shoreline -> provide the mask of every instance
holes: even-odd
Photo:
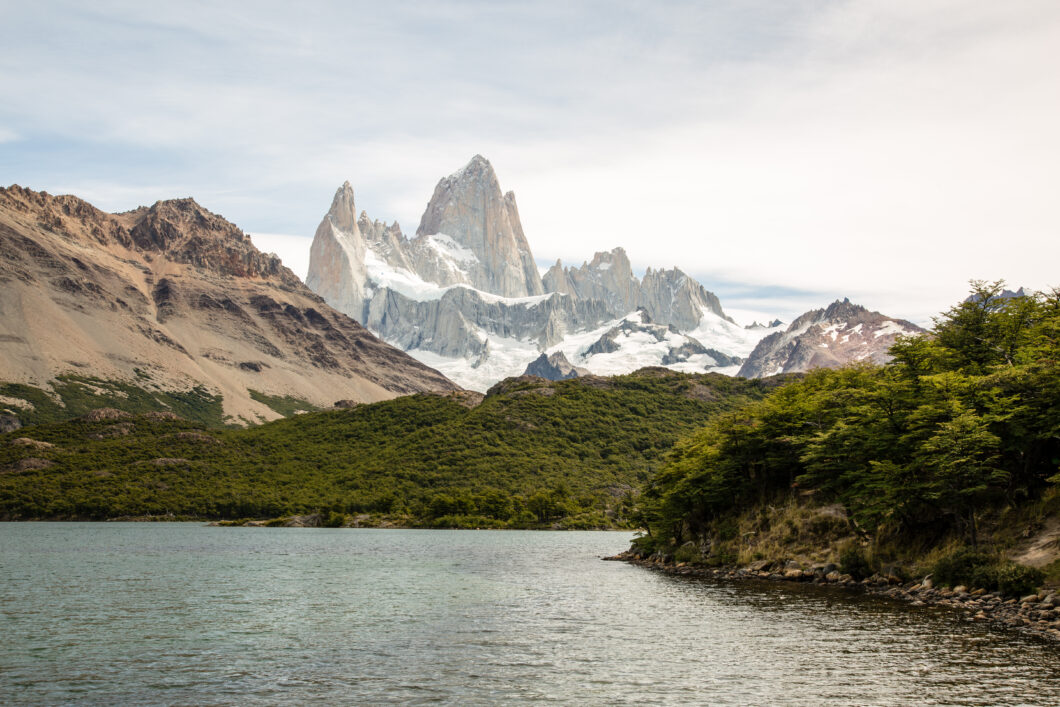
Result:
[[[750,580],[805,583],[862,592],[919,606],[927,605],[948,607],[963,612],[965,620],[983,622],[1060,644],[1060,596],[1051,590],[1045,590],[1019,598],[1006,598],[997,593],[960,586],[953,588],[934,587],[929,577],[919,581],[902,582],[899,578],[875,575],[859,581],[848,575],[840,574],[833,564],[808,569],[787,565],[782,568],[780,562],[759,561],[747,567],[724,566],[715,568],[664,561],[658,558],[644,557],[629,550],[601,560],[620,561],[673,576],[689,576],[741,581]]]
[[[563,532],[598,532],[635,533],[635,529],[614,527],[567,528],[555,526],[504,527],[468,527],[434,526],[427,524],[400,524],[385,520],[375,524],[359,524],[353,523],[335,527],[316,524],[306,524],[296,520],[291,523],[289,518],[277,524],[274,520],[239,520],[215,519],[191,516],[124,516],[111,518],[59,517],[8,519],[0,517],[0,523],[20,524],[49,523],[89,523],[96,524],[119,523],[157,524],[168,523],[195,523],[204,527],[257,528],[352,530],[415,530],[506,531]]]

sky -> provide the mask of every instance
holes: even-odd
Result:
[[[310,240],[338,185],[351,181],[359,208],[412,234],[437,181],[480,153],[490,159],[505,190],[515,191],[526,236],[539,263],[581,264],[596,251],[624,246],[636,269],[679,266],[721,297],[723,306],[741,322],[775,316],[786,320],[841,297],[921,324],[964,297],[972,278],[1038,289],[1060,286],[1060,4],[1052,0],[1009,0],[993,3],[958,0],[777,0],[524,2],[451,0],[372,2],[175,1],[163,4],[119,1],[0,0],[0,183],[80,196],[109,212],[187,195],[232,221],[304,276]]]

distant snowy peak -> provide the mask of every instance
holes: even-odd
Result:
[[[844,299],[833,303],[824,309],[813,310],[800,316],[783,332],[777,331],[762,339],[740,369],[739,375],[746,377],[762,377],[782,373],[799,372],[821,367],[834,368],[856,361],[870,361],[881,364],[891,359],[888,350],[899,336],[909,336],[922,333],[923,329],[910,322],[885,316]]]
[[[682,333],[673,325],[663,325],[653,322],[646,309],[640,308],[612,326],[590,345],[574,354],[574,360],[586,364],[594,371],[604,367],[633,370],[627,367],[635,361],[636,367],[651,366],[664,366],[699,372],[710,369],[723,368],[739,365],[742,361],[742,357],[707,347],[694,337]]]
[[[513,194],[503,194],[493,168],[485,158],[476,155],[466,166],[439,181],[421,219],[415,238],[406,238],[398,224],[370,219],[365,211],[357,211],[353,189],[347,181],[337,191],[313,241],[307,284],[327,301],[382,337],[467,387],[483,390],[504,377],[520,374],[542,354],[562,353],[569,362],[599,374],[625,373],[650,364],[694,371],[723,369],[733,374],[739,363],[771,329],[743,329],[725,314],[717,297],[679,269],[648,269],[641,280],[634,275],[627,253],[621,248],[597,253],[579,267],[565,268],[559,260],[541,275],[522,230]]]

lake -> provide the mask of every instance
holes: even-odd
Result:
[[[960,620],[947,608],[911,606],[828,588],[789,584],[735,583],[667,575],[599,558],[626,549],[630,533],[576,532],[221,528],[190,523],[1,523],[0,533],[0,704],[268,704],[287,703],[743,705],[1060,704],[1060,646]]]

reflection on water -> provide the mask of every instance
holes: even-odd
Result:
[[[955,619],[946,609],[906,605],[804,585],[727,583],[666,575],[597,558],[626,548],[628,534],[600,533],[213,528],[192,524],[62,524],[0,524],[0,616],[5,640],[0,645],[0,703],[240,703],[317,702],[432,704],[790,704],[794,705],[995,704],[1060,704],[1060,647]]]

